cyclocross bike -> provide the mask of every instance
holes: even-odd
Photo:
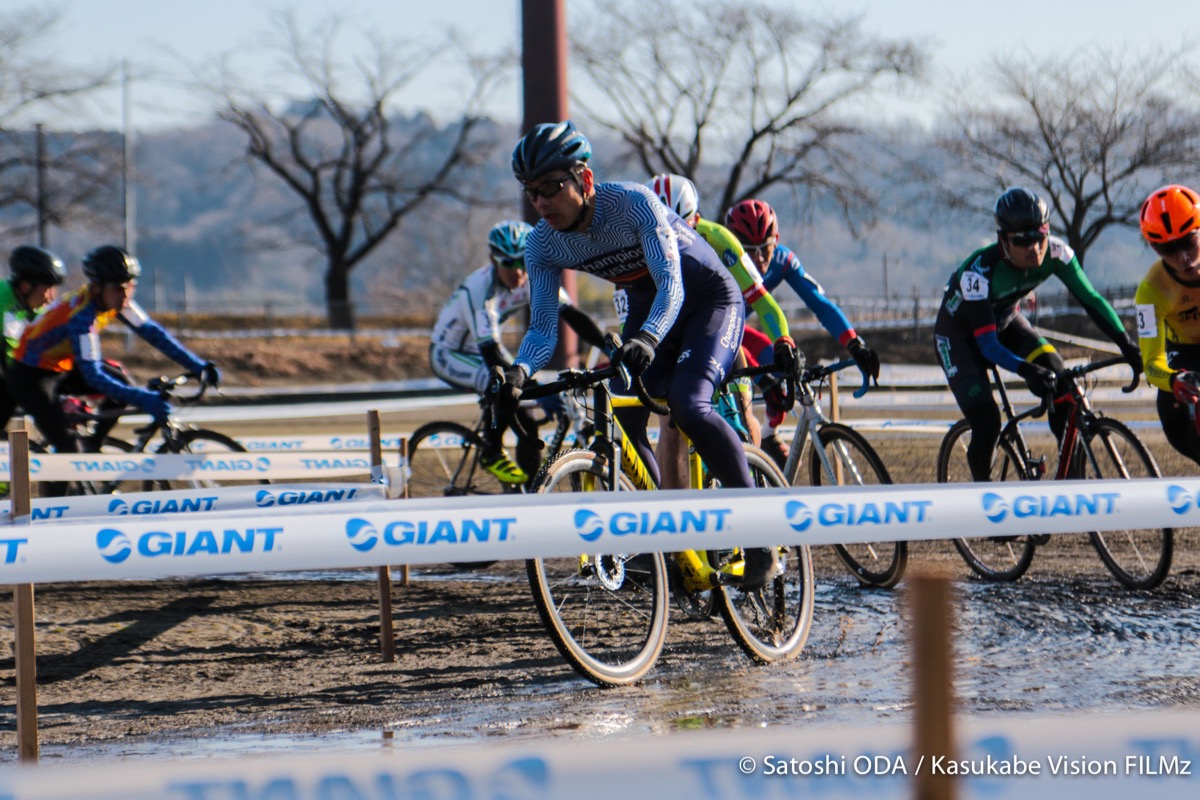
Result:
[[[811,444],[807,478],[810,486],[857,486],[891,484],[892,480],[880,456],[861,434],[846,425],[829,421],[822,412],[813,385],[823,383],[831,375],[856,363],[850,358],[828,365],[804,369],[796,388],[796,400],[800,407],[798,412],[793,409],[797,422],[787,461],[782,472],[789,485],[800,486],[805,477],[799,468],[805,446]],[[888,588],[902,580],[907,564],[907,542],[871,542],[858,544],[838,544],[833,547],[851,572],[863,585]],[[863,386],[853,394],[860,398],[869,389],[869,378],[865,376]]]
[[[1100,369],[1126,363],[1123,358],[1112,358],[1061,370],[1053,403],[1066,406],[1066,424],[1059,447],[1055,480],[1159,478],[1161,474],[1150,452],[1131,430],[1118,421],[1103,416],[1092,407],[1088,394],[1091,389],[1080,384],[1085,376]],[[1173,554],[1173,530],[1165,528],[1090,532],[1090,538],[1104,564],[1121,583],[1130,588],[1154,588],[1168,575]],[[965,561],[980,578],[996,581],[1015,581],[1029,569],[1036,547],[1048,543],[1049,534],[1026,536],[995,536],[952,540]],[[1047,412],[1051,398],[1044,399],[1041,404],[1015,415],[997,368],[991,368],[1007,421],[1000,434],[991,477],[992,481],[1039,480],[1046,472],[1045,457],[1032,454],[1019,423]],[[965,456],[971,432],[965,419],[954,424],[941,442],[937,465],[938,482],[971,482],[972,478]],[[1137,374],[1124,391],[1131,392],[1139,383]]]
[[[155,420],[133,431],[135,439],[131,442],[112,436],[105,436],[98,450],[90,443],[93,452],[110,453],[141,453],[174,454],[245,453],[245,449],[240,443],[225,434],[179,422],[173,416],[163,420]],[[250,483],[269,483],[265,480],[251,481],[214,480],[204,477],[181,480],[76,481],[70,487],[68,492],[78,494],[108,494],[116,492],[146,491],[168,489],[202,488]],[[98,408],[101,396],[63,397],[64,410],[81,441],[87,445],[94,437],[94,426],[130,415],[143,413],[137,408],[108,411]],[[201,382],[195,392],[185,395],[179,394],[178,390],[189,382],[193,376],[185,374],[171,378],[158,376],[147,383],[147,388],[177,405],[188,405],[198,401],[207,393],[208,385]]]
[[[659,657],[667,632],[670,589],[666,559],[661,553],[590,553],[568,558],[530,559],[526,566],[537,609],[559,652],[582,676],[604,687],[631,684],[645,676]],[[784,573],[759,590],[746,591],[740,585],[744,565],[740,549],[698,551],[688,550],[671,556],[684,582],[679,591],[694,599],[709,591],[735,640],[751,658],[763,664],[796,658],[808,638],[813,616],[813,569],[808,547],[779,547],[785,566]],[[661,413],[667,409],[649,397],[637,381],[638,397],[613,396],[607,387],[615,369],[561,372],[559,380],[526,390],[524,397],[537,397],[554,392],[590,393],[590,408],[596,435],[587,449],[565,451],[547,464],[534,483],[537,492],[647,491],[657,489],[642,460],[611,412],[615,406],[644,404]],[[763,451],[743,444],[757,486],[787,486],[777,467]],[[712,484],[694,448],[689,447],[689,486],[695,490]]]

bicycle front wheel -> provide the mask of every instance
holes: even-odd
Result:
[[[662,553],[590,553],[563,558],[534,559],[526,561],[527,573],[538,612],[559,652],[579,674],[601,686],[631,685],[646,675],[656,662],[664,645],[668,620],[668,586],[666,566]],[[543,469],[534,487],[538,493],[598,491],[610,490],[608,470],[593,452],[575,450],[560,454]],[[621,491],[633,491],[633,486],[620,474]]]
[[[199,455],[214,454],[243,453],[247,452],[244,446],[231,437],[215,431],[203,429],[186,429],[179,432],[176,446],[165,442],[156,452],[163,453],[188,454],[194,453]],[[200,475],[189,479],[172,481],[147,481],[144,486],[145,490],[162,489],[184,489],[211,488],[221,486],[254,485],[267,484],[269,480],[233,480],[217,477],[214,473]]]
[[[892,480],[876,451],[858,432],[841,424],[827,423],[820,427],[814,440],[814,446],[819,440],[824,456],[815,451],[809,461],[811,486],[857,486],[891,484]],[[894,586],[902,579],[907,565],[908,551],[907,542],[869,542],[834,546],[836,551],[851,572],[863,585],[887,588]]]
[[[410,497],[434,497],[479,494],[500,494],[506,491],[504,484],[484,469],[480,461],[482,442],[472,430],[462,425],[450,422],[432,422],[418,428],[409,441],[408,458],[411,472],[408,483]]]
[[[748,656],[759,663],[773,663],[793,660],[801,652],[811,631],[814,609],[814,576],[810,549],[806,546],[779,546],[784,572],[759,590],[747,591],[736,585],[723,584],[718,587],[718,607],[733,638]],[[755,487],[786,487],[787,483],[774,461],[762,450],[752,445],[743,444]],[[710,563],[715,567],[733,557],[740,558],[740,550],[732,553],[709,552]]]
[[[1030,536],[995,536],[975,538],[955,538],[952,542],[968,566],[982,579],[1000,582],[1010,582],[1019,579],[1028,569],[1034,556],[1035,542]],[[971,483],[973,479],[966,456],[971,434],[970,424],[964,418],[953,425],[941,443],[937,464],[937,479],[939,483]],[[993,459],[991,479],[999,482],[1023,479],[1022,460],[1010,440],[1002,435],[998,442],[998,451]]]
[[[1130,588],[1145,589],[1156,587],[1164,580],[1169,572],[1173,555],[1173,530],[1169,528],[1090,532],[1091,540],[1103,562],[1119,582]],[[1133,432],[1120,422],[1107,418],[1098,418],[1084,438],[1086,454],[1083,479],[1128,479],[1160,477],[1160,472],[1151,454]]]

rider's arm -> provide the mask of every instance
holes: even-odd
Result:
[[[520,345],[514,366],[523,370],[528,377],[549,363],[557,343],[557,327],[559,310],[558,291],[561,286],[561,270],[551,265],[535,238],[532,234],[527,241],[526,252],[526,266],[530,289],[530,325]]]
[[[1176,371],[1169,366],[1166,351],[1166,316],[1169,310],[1162,294],[1148,282],[1143,280],[1136,289],[1135,298],[1138,342],[1142,356],[1144,372],[1149,383],[1160,390],[1171,392],[1171,376]]]
[[[818,282],[806,272],[798,257],[790,249],[779,246],[772,261],[778,260],[782,262],[781,274],[784,281],[797,293],[808,308],[813,311],[825,329],[845,347],[858,336],[852,325],[840,307],[827,296]]]
[[[758,316],[768,336],[774,341],[790,334],[786,318],[778,304],[764,284],[762,276],[734,234],[723,226],[709,220],[699,219],[696,229],[714,249],[722,262],[735,278],[744,300]]]
[[[1124,350],[1130,342],[1129,336],[1115,311],[1106,299],[1095,290],[1083,270],[1072,249],[1060,240],[1052,237],[1050,251],[1047,257],[1056,260],[1055,271],[1069,291],[1083,306],[1090,319],[1115,343]]]
[[[160,401],[157,394],[116,380],[105,370],[101,353],[98,330],[94,324],[95,316],[85,311],[71,317],[66,324],[67,338],[74,352],[76,365],[88,385],[93,389],[126,405],[133,405],[143,408]]]
[[[193,373],[200,373],[207,363],[192,353],[164,328],[156,322],[135,302],[131,300],[127,308],[119,314],[119,318],[141,338],[177,363]]]
[[[652,337],[655,342],[661,342],[672,327],[682,307],[684,294],[678,236],[671,221],[680,219],[668,209],[646,187],[638,187],[643,193],[630,195],[630,200],[636,208],[627,210],[626,222],[633,226],[636,237],[640,240],[648,270],[657,290],[647,317],[641,329]],[[693,236],[698,236],[689,228],[686,233]]]

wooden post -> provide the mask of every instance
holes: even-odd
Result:
[[[940,756],[952,761],[956,756],[953,722],[955,699],[952,664],[952,618],[950,581],[946,575],[928,572],[912,576],[909,580],[909,611],[913,626],[912,643],[912,661],[914,668],[914,752],[910,764],[916,765],[923,756],[922,770],[913,777],[913,797],[917,800],[953,800],[956,795],[957,784],[952,776],[932,774],[928,764],[933,757]]]
[[[401,470],[405,472],[405,478],[401,498],[407,500],[410,496],[410,491],[408,477],[409,464],[408,461],[408,441],[407,437],[401,437],[399,445],[399,458]],[[408,564],[400,565],[400,581],[402,587],[410,587],[410,574]]]
[[[829,375],[830,405],[830,419],[834,422],[840,422],[840,408],[838,378],[838,373],[834,372]],[[840,486],[845,485],[844,474],[844,467],[843,458],[833,458],[836,484]]]
[[[393,628],[390,566],[379,566],[377,570],[377,577],[379,604],[381,648],[383,661],[387,663],[395,661],[394,633]],[[372,409],[367,411],[367,423],[370,447],[370,460],[373,476],[382,476],[383,465],[380,416],[378,410]]]
[[[35,616],[34,609],[34,588],[32,584],[19,584],[14,587],[15,666],[17,695],[16,702],[18,750],[19,762],[38,762],[38,749]],[[11,517],[13,524],[29,525],[31,512],[31,490],[28,437],[23,418],[17,418],[14,429],[8,434],[9,450]]]

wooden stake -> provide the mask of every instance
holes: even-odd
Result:
[[[408,477],[408,472],[409,468],[408,459],[409,450],[407,437],[401,437],[399,445],[399,459],[401,468],[405,473],[405,478],[402,493],[402,499],[406,499],[410,498],[410,491]],[[400,565],[400,581],[402,587],[410,587],[410,574],[408,564]]]
[[[377,570],[377,575],[380,621],[380,634],[382,658],[385,663],[395,662],[395,657],[390,566],[379,566]],[[383,465],[380,416],[377,410],[372,409],[367,412],[367,423],[370,447],[370,461],[373,475],[382,475]]]
[[[16,699],[18,756],[21,762],[36,763],[39,756],[36,671],[36,646],[33,584],[19,584],[14,587],[14,618],[15,638],[14,647],[17,697]],[[30,525],[31,505],[28,435],[23,418],[17,418],[14,429],[8,434],[9,448],[11,519],[14,525]]]
[[[955,699],[952,664],[952,617],[950,581],[945,574],[926,573],[912,576],[909,580],[909,610],[913,625],[912,658],[914,677],[914,752],[909,764],[914,768],[923,755],[922,770],[913,776],[913,797],[917,800],[952,800],[956,797],[957,784],[952,776],[933,775],[928,765],[934,756],[943,756],[950,761],[956,756],[953,722]]]

